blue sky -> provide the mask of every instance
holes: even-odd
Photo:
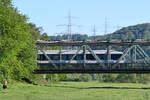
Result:
[[[107,33],[110,33],[120,28],[121,27],[125,27],[131,25],[139,24],[144,23],[149,23],[150,21],[150,0],[13,0],[13,2],[14,6],[18,8],[20,12],[27,15],[30,19],[29,21],[34,23],[38,26],[39,26],[43,27],[44,31],[45,32],[46,32],[50,35],[56,35],[56,33],[65,32],[67,31],[67,27],[63,26],[62,27],[58,27],[57,25],[62,24],[67,24],[68,22],[69,21],[65,18],[70,10],[71,14],[71,15],[77,17],[73,19],[72,18],[72,23],[76,25],[82,25],[79,27],[75,26],[71,28],[73,33],[79,32],[77,33],[92,35],[92,26],[95,25],[97,30],[96,35],[100,35],[104,34],[105,26],[105,17],[107,20]]]

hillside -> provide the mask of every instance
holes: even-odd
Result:
[[[144,24],[140,24],[131,26],[125,27],[111,34],[103,36],[99,36],[95,39],[110,39],[108,38],[115,39],[150,39],[150,23],[146,23]]]
[[[145,24],[141,24],[125,27],[121,28],[123,29],[118,30],[113,33],[106,35],[98,35],[94,37],[95,36],[88,36],[84,34],[73,34],[72,36],[72,40],[84,40],[89,39],[94,40],[92,39],[100,40],[111,39],[109,38],[114,39],[150,39],[150,23],[143,23]],[[66,35],[59,36],[61,35],[55,36],[50,36],[50,40],[64,40],[68,39],[67,37],[69,36],[65,34]]]

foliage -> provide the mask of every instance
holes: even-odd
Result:
[[[33,23],[29,23],[30,28],[30,32],[31,34],[33,39],[36,40],[40,39],[42,30],[42,27],[38,27],[34,24]]]
[[[18,10],[11,5],[11,1],[9,0],[4,0],[0,1],[0,81],[2,81],[5,79],[9,80],[10,79],[14,79],[19,80],[23,77],[28,76],[30,76],[34,69],[35,69],[36,65],[35,61],[36,57],[35,48],[35,42],[32,38],[29,25],[27,24],[27,20],[26,16],[19,13],[18,14]]]
[[[48,33],[43,33],[40,38],[42,40],[49,40],[51,38],[46,34]]]
[[[71,38],[73,40],[87,40],[88,38],[88,36],[87,35],[77,34],[73,34]],[[68,35],[61,35],[63,36],[58,35],[56,36],[50,36],[50,40],[68,40]]]
[[[98,40],[107,39],[111,38],[109,39],[122,39],[120,40],[131,39],[129,40],[134,39],[132,40],[139,39],[150,39],[150,23],[143,23],[145,24],[132,25],[134,26],[123,27],[122,29],[118,30],[111,34],[101,36],[97,36],[96,39]]]

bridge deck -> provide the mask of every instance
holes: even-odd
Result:
[[[115,73],[119,73],[117,74],[121,73],[132,74],[132,73],[141,74],[150,73],[150,69],[146,69],[136,70],[128,70],[130,69],[126,70],[121,70],[115,69],[117,70],[37,70],[33,73],[38,74],[69,74],[76,73],[74,74],[80,73],[84,73],[89,74],[98,73],[96,74],[101,73],[113,73],[111,74]]]
[[[47,73],[47,74],[50,73],[61,73],[59,74],[63,73],[67,73],[65,74],[72,73],[150,73],[150,64],[148,65],[142,63],[138,64],[121,63],[114,67],[112,66],[115,64],[105,64],[105,67],[102,66],[96,63],[90,64],[86,64],[86,66],[85,66],[82,64],[73,63],[71,64],[63,64],[65,63],[60,64],[56,64],[57,67],[54,67],[52,64],[48,63],[46,64],[42,63],[37,64],[39,65],[40,69],[35,71],[35,73],[39,74],[44,73],[42,74]]]

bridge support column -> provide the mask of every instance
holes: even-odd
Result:
[[[84,67],[83,65],[84,69],[85,71],[86,63],[86,52],[87,46],[85,45],[84,44],[83,49],[84,61]]]
[[[107,68],[110,68],[111,70],[110,62],[111,58],[111,54],[110,51],[111,53],[110,49],[111,51],[111,46],[109,44],[107,47],[107,59],[106,57],[107,61]]]
[[[61,65],[62,61],[62,47],[60,46],[59,56],[60,60],[59,63],[60,61],[59,70],[61,70],[62,64]]]

